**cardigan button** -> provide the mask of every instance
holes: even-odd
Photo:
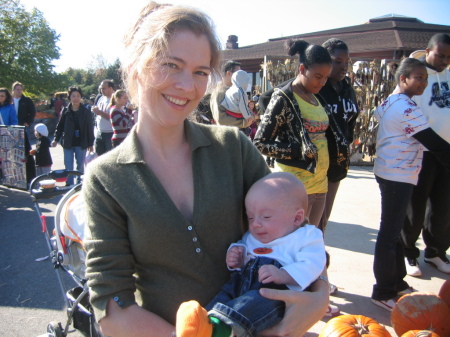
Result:
[[[195,236],[192,240],[193,242],[197,242],[198,240]]]
[[[188,230],[190,231],[194,228],[192,226],[188,226]]]
[[[119,300],[119,296],[118,298],[117,296],[112,299],[116,302],[120,301]]]
[[[201,252],[201,249],[200,248],[196,248],[196,252],[199,253]]]

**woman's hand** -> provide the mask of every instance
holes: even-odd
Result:
[[[264,288],[260,290],[260,294],[265,297],[270,299],[283,301],[287,304],[283,320],[278,324],[260,333],[259,336],[272,337],[278,336],[291,337],[302,337],[307,331],[311,327],[323,317],[326,312],[329,301],[329,292],[327,282],[316,281],[311,292],[307,291],[301,292],[290,290],[280,290]]]
[[[55,140],[53,141],[52,141],[51,145],[52,147],[56,147],[56,146],[58,142]]]

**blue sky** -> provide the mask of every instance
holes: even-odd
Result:
[[[171,0],[161,2],[167,3],[186,4],[200,9],[210,15],[216,25],[217,32],[224,45],[229,35],[238,35],[240,47],[264,42],[271,38],[324,30],[362,24],[375,17],[393,13],[417,18],[427,23],[450,25],[450,0],[377,0],[373,1],[361,0],[238,0]],[[62,55],[60,60],[55,61],[56,71],[61,72],[69,67],[87,68],[99,54],[109,62],[112,62],[122,54],[122,37],[135,19],[140,9],[148,0],[111,1],[107,0],[79,0],[75,1],[61,0],[21,0],[28,10],[35,6],[42,11],[49,24],[61,37],[58,43]]]

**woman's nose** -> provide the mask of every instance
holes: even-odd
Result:
[[[179,89],[186,91],[190,91],[193,90],[194,86],[194,82],[193,75],[187,72],[188,71],[184,71],[180,73],[176,83],[176,88]]]

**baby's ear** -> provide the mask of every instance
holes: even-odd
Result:
[[[298,208],[295,215],[295,226],[300,227],[301,227],[305,219],[305,210],[302,208]]]

